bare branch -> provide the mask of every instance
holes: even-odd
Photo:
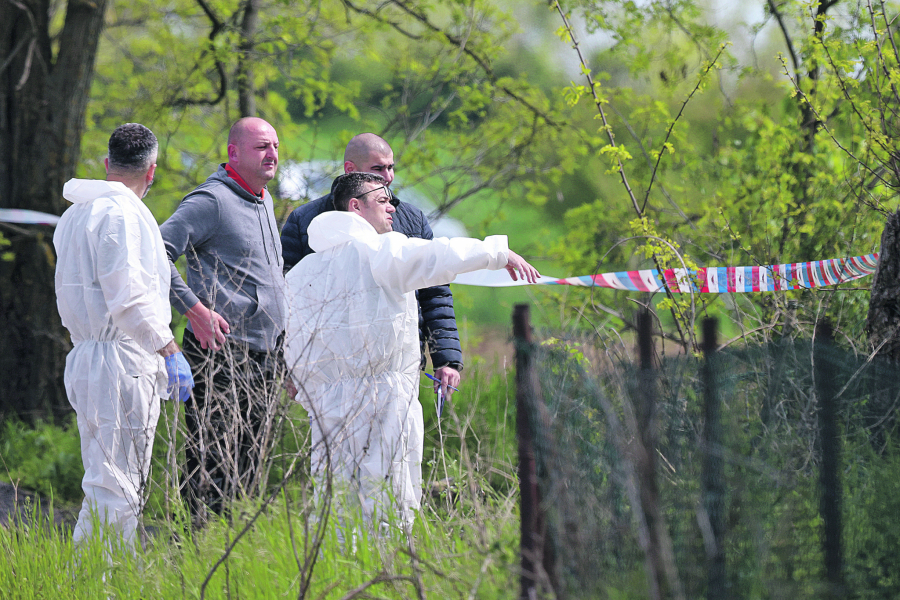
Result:
[[[18,2],[11,1],[12,4],[23,11],[28,17],[31,27],[33,36],[29,42],[29,38],[23,37],[13,49],[11,50],[7,59],[0,67],[0,72],[4,71],[8,67],[27,41],[30,43],[29,53],[37,38],[36,29],[36,25],[33,14],[29,11],[27,7]],[[25,69],[23,75],[26,76],[30,69]],[[21,89],[21,83],[16,89],[17,91]]]
[[[389,575],[385,573],[381,573],[374,578],[350,591],[343,596],[341,600],[352,600],[361,597],[368,588],[378,584],[396,581],[406,581],[414,584],[415,582],[413,578],[409,576],[397,575]]]
[[[603,123],[603,127],[609,141],[609,147],[616,148],[614,133],[603,108],[603,100],[598,96],[593,78],[570,23],[558,0],[553,3],[562,20],[567,33],[579,58],[582,70],[588,82],[594,103]],[[686,349],[690,347],[696,347],[692,324],[694,320],[694,302],[692,293],[691,307],[692,311],[691,317],[685,317],[678,308],[678,304],[667,285],[665,291],[666,296],[672,301],[673,307],[674,324],[681,340],[681,345]],[[619,175],[639,219],[646,215],[640,206],[628,180],[621,158],[617,155],[615,159]],[[658,255],[654,254],[653,261],[658,271],[662,274],[663,268]],[[686,319],[692,326],[686,328],[682,326],[681,319]],[[656,238],[668,245],[674,250],[668,241]],[[676,252],[679,259],[683,261],[682,257]]]
[[[704,78],[714,66],[715,67],[719,58],[725,50],[726,45],[722,44],[717,54],[707,65],[699,77],[695,86],[684,101],[681,106],[678,114],[670,124],[665,137],[658,152],[657,159],[652,169],[650,178],[641,212],[645,211],[654,182],[656,179],[662,157],[665,153],[668,141],[676,124],[682,116],[686,107],[701,86]]]
[[[798,83],[797,85],[799,86],[800,63],[793,45],[792,39],[788,31],[781,13],[778,7],[773,0],[767,0],[767,4],[777,21],[792,61],[794,72],[797,73]]]
[[[215,96],[211,98],[198,97],[176,98],[171,99],[167,104],[174,107],[180,107],[194,105],[216,105],[224,99],[227,93],[228,81],[227,73],[224,63],[216,58],[215,65],[219,81],[218,90]],[[212,24],[212,29],[207,37],[211,46],[216,37],[225,29],[226,24],[216,13],[206,0],[196,0],[198,4]],[[204,49],[190,73],[200,71],[200,62],[210,50]]]
[[[625,115],[623,115],[611,101],[610,106],[611,110],[615,113],[640,149],[648,168],[652,170],[652,159],[647,150],[645,145]],[[693,221],[682,209],[676,202],[664,185],[660,182],[659,187],[661,192],[672,207],[685,222],[693,229],[697,228]],[[646,210],[646,202],[644,207]]]
[[[578,56],[596,107],[603,123],[603,128],[609,140],[609,145],[613,148],[617,148],[614,135],[603,108],[603,102],[597,94],[596,87],[586,61],[581,51],[579,43],[575,37],[574,32],[568,19],[559,2],[553,3],[563,22],[574,49]],[[616,157],[617,170],[635,211],[639,218],[644,216],[628,180],[621,160]]]
[[[196,0],[198,4],[204,12],[212,24],[213,26],[213,31],[210,37],[210,39],[214,38],[225,25],[215,12],[211,5],[205,0]]]
[[[821,126],[840,150],[861,166],[875,178],[888,187],[893,187],[893,183],[883,177],[881,172],[870,167],[861,158],[856,156],[853,151],[844,146],[837,138],[825,119],[824,120],[809,98],[788,70],[782,58],[783,71],[794,86],[797,93]],[[831,65],[834,69],[837,80],[845,97],[863,125],[871,133],[875,131],[866,124],[866,118],[859,110],[837,68],[834,67],[834,62],[827,48],[823,45],[827,56]],[[890,149],[876,138],[876,142],[882,149],[890,154]]]

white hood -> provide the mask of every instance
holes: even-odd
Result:
[[[342,211],[329,211],[319,215],[312,220],[308,228],[309,242],[310,248],[318,253],[354,240],[366,242],[377,241],[379,235],[372,225],[360,216],[353,213]]]
[[[134,192],[121,182],[98,180],[71,179],[64,184],[63,195],[65,199],[73,203],[78,204],[89,203],[99,197],[107,194],[111,192],[118,193],[123,193],[129,195],[135,199],[138,199]]]

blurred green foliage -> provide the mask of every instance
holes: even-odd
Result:
[[[29,491],[37,492],[40,496],[62,503],[81,502],[81,482],[84,472],[81,460],[80,443],[74,415],[65,422],[59,425],[41,422],[31,426],[12,419],[7,420],[0,425],[0,480],[7,481]]]
[[[900,449],[896,442],[888,443],[886,452],[877,458],[864,440],[853,440],[851,448],[863,456],[851,461],[845,472],[845,497],[844,508],[848,586],[859,599],[884,599],[900,597],[900,576],[891,557],[900,545],[900,531],[893,527],[893,517],[900,508],[900,480],[896,475],[900,466]]]
[[[647,598],[646,581],[626,583],[646,557],[641,498],[649,487],[639,470],[645,447],[635,440],[653,438],[655,462],[653,490],[667,538],[654,544],[657,551],[674,555],[674,573],[685,598],[702,598],[708,593],[711,532],[703,480],[709,453],[721,459],[722,544],[729,598],[830,598],[825,572],[820,474],[822,459],[817,382],[811,367],[812,343],[801,338],[772,344],[734,346],[717,352],[712,367],[721,410],[714,447],[707,443],[705,373],[698,357],[681,355],[662,358],[650,378],[630,360],[626,343],[554,332],[540,336],[533,354],[545,404],[527,416],[535,432],[533,444],[543,496],[554,500],[546,503],[548,535],[555,546],[561,597],[602,597],[613,587],[624,598]],[[875,408],[876,390],[896,389],[896,366],[869,362],[866,356],[834,346],[817,350],[816,360],[826,360],[833,372],[840,433],[841,524],[846,598],[896,598],[898,579],[892,568],[899,529],[888,516],[898,509],[897,452],[895,408]],[[654,435],[645,437],[645,422],[636,417],[652,396]]]

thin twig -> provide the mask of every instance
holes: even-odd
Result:
[[[658,174],[659,168],[662,158],[666,151],[666,146],[675,126],[682,116],[686,107],[696,93],[701,87],[705,76],[716,66],[719,58],[725,50],[726,45],[722,44],[713,60],[708,62],[706,67],[698,78],[696,85],[684,100],[676,117],[670,124],[657,155],[657,159],[652,169],[649,183],[645,195],[641,213],[646,208],[652,188]]]

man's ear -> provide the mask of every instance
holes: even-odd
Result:
[[[104,159],[104,163],[107,175],[109,172],[109,161],[108,157]]]
[[[351,161],[345,161],[344,164],[344,173],[358,172],[358,169],[355,164]]]
[[[348,203],[348,212],[352,212],[357,214],[361,214],[361,201],[356,198],[351,198]]]
[[[227,155],[230,162],[234,161],[237,157],[237,146],[234,144],[228,144],[227,149]]]
[[[150,166],[146,175],[146,177],[148,182],[152,182],[154,178],[157,165],[156,163],[155,163]]]

